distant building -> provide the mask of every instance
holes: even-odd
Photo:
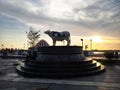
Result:
[[[41,40],[37,43],[35,47],[39,47],[48,46],[50,45],[46,42],[48,41],[46,41],[42,39],[43,40]]]
[[[41,40],[37,43],[35,47],[39,47],[40,45],[40,47],[44,46],[48,46],[50,45],[46,42],[48,41],[46,41],[42,39],[43,40]]]

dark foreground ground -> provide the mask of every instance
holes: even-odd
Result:
[[[0,74],[0,90],[120,90],[120,64],[108,65],[106,65],[106,72],[104,72],[100,74],[94,76],[84,77],[77,78],[65,79],[51,79],[33,78],[25,78],[16,74],[15,69],[15,65],[19,63],[19,60],[17,59],[0,59],[0,72],[2,72],[2,74]]]

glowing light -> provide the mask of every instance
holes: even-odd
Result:
[[[101,38],[100,36],[95,36],[91,38],[93,39],[92,40],[95,42],[104,42]]]

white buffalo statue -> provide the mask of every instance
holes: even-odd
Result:
[[[71,45],[70,44],[70,40],[71,42],[70,37],[70,33],[67,31],[60,32],[47,30],[46,32],[45,30],[45,34],[47,34],[52,38],[53,42],[53,46],[57,45],[56,44],[56,41],[61,41],[66,40],[67,42],[67,46]]]

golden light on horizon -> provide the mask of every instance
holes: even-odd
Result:
[[[103,39],[99,36],[93,36],[92,39],[94,42],[104,42],[104,40],[101,40]]]
[[[87,46],[88,44],[88,49],[90,49],[90,41],[92,38],[92,49],[105,50],[120,50],[120,39],[118,38],[113,37],[109,37],[96,35],[91,37],[90,36],[88,37],[75,36],[71,36],[71,46],[82,46],[81,38],[82,40],[83,38],[84,48],[86,44]],[[23,49],[25,48],[26,50],[28,46],[27,45],[28,41],[27,43],[27,38],[25,37],[21,37],[18,41],[18,38],[11,39],[7,38],[2,38],[4,39],[0,40],[0,49],[3,48],[2,43],[4,46],[4,48],[12,48],[10,47],[16,48]],[[42,36],[41,36],[40,40],[43,39],[44,39],[48,42],[51,47],[52,45],[52,39],[50,37]],[[56,45],[59,46],[64,46],[68,43],[66,41],[64,42],[57,42]]]

